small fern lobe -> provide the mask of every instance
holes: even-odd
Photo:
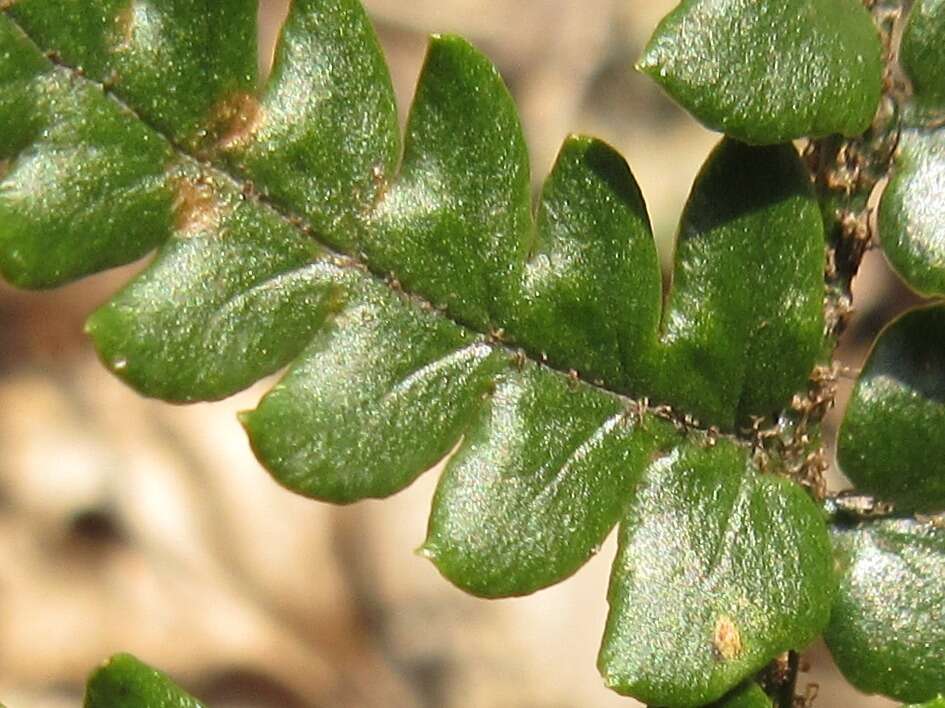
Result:
[[[773,3],[754,0],[683,0],[657,27],[638,64],[638,69],[654,79],[674,98],[706,126],[752,144],[775,144],[805,137],[820,137],[834,133],[855,137],[869,127],[880,99],[883,79],[882,45],[870,16],[860,0],[779,0]]]
[[[92,674],[88,681],[84,703],[84,708],[206,708],[203,703],[189,695],[176,685],[163,673],[145,664],[129,654],[117,654],[111,658]]]

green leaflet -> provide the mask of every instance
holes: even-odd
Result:
[[[945,110],[945,54],[941,51],[945,42],[945,0],[916,0],[911,10],[903,33],[899,55],[900,63],[911,81],[914,100],[923,107],[935,111]]]
[[[704,420],[730,428],[754,414],[766,415],[779,409],[806,381],[820,347],[823,330],[823,301],[824,235],[822,218],[808,175],[791,145],[755,148],[727,139],[713,152],[697,178],[681,220],[676,248],[673,286],[662,325],[662,356],[653,376],[653,398],[664,399]]]
[[[847,678],[862,691],[882,693],[899,700],[919,703],[930,700],[945,692],[945,625],[942,614],[945,603],[945,530],[911,520],[889,520],[864,523],[857,527],[836,529],[832,535],[840,581],[839,591],[825,638],[837,663]]]
[[[655,705],[700,706],[717,699],[786,649],[801,649],[814,639],[827,623],[834,587],[829,541],[819,509],[799,487],[783,479],[757,474],[743,449],[723,439],[712,447],[684,446],[651,465],[621,524],[620,544],[609,591],[610,612],[598,664],[610,688]]]
[[[780,0],[772,3],[755,0],[684,0],[659,24],[637,67],[658,82],[672,97],[707,126],[753,144],[775,144],[807,136],[820,137],[837,132],[851,137],[862,132],[869,126],[881,96],[883,66],[880,40],[869,15],[859,0]]]
[[[117,654],[110,659],[89,678],[83,708],[200,708],[204,705],[175,685],[166,675],[148,666],[129,654]]]
[[[839,433],[838,454],[840,466],[858,489],[895,503],[897,511],[940,511],[945,502],[945,403],[945,306],[939,305],[909,312],[891,324],[880,336],[857,382]]]
[[[524,594],[558,581],[577,570],[597,550],[619,518],[651,456],[679,437],[670,425],[649,417],[641,419],[618,402],[582,385],[576,385],[537,366],[529,365],[498,377],[493,394],[470,433],[442,476],[434,499],[427,540],[422,550],[453,583],[472,593],[488,596]]]
[[[343,285],[352,275],[325,257],[313,241],[298,238],[298,233],[273,212],[245,199],[218,176],[189,172],[178,176],[176,230],[150,267],[90,318],[86,326],[105,365],[144,394],[172,401],[214,400],[231,395],[287,364],[307,345],[328,314],[340,306]]]
[[[578,370],[589,380],[613,381],[617,387],[629,391],[645,391],[659,323],[662,288],[658,257],[642,195],[625,161],[610,146],[590,138],[571,136],[566,140],[541,193],[536,230],[509,325],[518,338],[546,356],[549,361]]]
[[[945,130],[931,130],[905,127],[902,131],[893,166],[893,176],[884,192],[879,211],[879,230],[884,252],[895,269],[912,288],[925,295],[945,295],[945,210],[942,206],[945,202]]]
[[[6,279],[25,287],[48,287],[139,258],[164,240],[173,226],[179,160],[165,138],[199,152],[233,119],[233,97],[252,91],[255,84],[256,3],[251,0],[175,0],[163,3],[67,0],[19,0],[7,12],[57,60],[101,82],[134,109],[134,114],[103,95],[101,88],[78,78],[73,70],[57,68],[4,16],[0,25],[0,117],[6,134],[0,139],[0,269]]]
[[[500,326],[529,244],[531,227],[529,197],[530,185],[527,154],[515,106],[491,62],[457,36],[432,38],[407,125],[404,160],[399,178],[376,207],[370,246],[365,247],[368,257],[383,270],[393,271],[408,290],[421,293],[433,303],[481,330]]]
[[[280,482],[298,492],[321,499],[343,503],[370,497],[384,497],[398,491],[449,453],[467,427],[496,372],[508,364],[509,355],[480,342],[450,322],[415,308],[382,286],[358,283],[365,293],[351,302],[321,331],[283,379],[244,420],[255,450]]]
[[[294,0],[283,29],[269,82],[258,98],[244,97],[217,149],[276,202],[298,212],[326,243],[352,252],[360,247],[364,220],[395,174],[401,148],[395,99],[388,70],[373,31],[360,4],[351,0]]]

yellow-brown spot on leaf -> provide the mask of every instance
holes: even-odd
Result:
[[[176,192],[173,206],[174,210],[174,223],[176,231],[181,235],[191,235],[208,232],[215,231],[219,228],[224,212],[224,207],[218,200],[211,185],[188,177],[181,177],[176,183]]]
[[[113,43],[114,47],[114,51],[124,51],[129,49],[132,45],[135,20],[135,2],[132,0],[128,5],[121,9],[115,17],[114,38]]]
[[[209,123],[208,134],[216,140],[217,147],[222,150],[230,150],[243,145],[249,141],[258,129],[262,119],[262,109],[256,97],[247,93],[241,92],[230,95],[218,103],[213,110]]]
[[[6,10],[12,7],[18,0],[0,0],[0,10]]]
[[[717,620],[713,638],[713,646],[719,658],[725,661],[730,661],[736,658],[742,652],[742,643],[740,633],[737,627],[731,618],[725,615],[721,615]]]
[[[9,172],[11,168],[11,161],[6,159],[0,159],[0,180],[4,179]]]
[[[327,312],[330,317],[334,317],[341,314],[346,308],[350,304],[348,294],[343,288],[337,287],[332,287],[325,302],[325,307]]]

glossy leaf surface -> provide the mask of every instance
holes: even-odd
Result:
[[[862,691],[881,693],[902,701],[921,703],[945,692],[945,531],[930,524],[906,520],[887,520],[834,531],[832,535],[840,581],[838,595],[825,638],[837,663],[847,678]]]
[[[463,39],[454,36],[432,37],[408,121],[403,162],[399,178],[376,208],[368,257],[383,270],[395,272],[403,285],[412,292],[420,292],[433,303],[480,330],[498,326],[509,304],[516,275],[524,260],[531,230],[528,159],[518,116],[508,91],[490,62]]]
[[[920,128],[905,128],[900,136],[898,150],[894,161],[892,178],[884,192],[879,211],[879,223],[880,237],[885,254],[895,269],[912,288],[925,295],[945,295],[945,130],[928,130]]]
[[[179,688],[165,675],[128,654],[118,654],[109,659],[104,665],[93,673],[88,682],[84,704],[84,708],[203,708],[203,704]]]
[[[221,181],[209,181],[199,173],[191,173],[178,179],[174,232],[151,266],[89,319],[87,326],[104,364],[143,393],[171,401],[212,400],[229,396],[288,363],[305,348],[339,299],[346,271],[319,257],[323,253],[314,242],[304,240],[273,212],[244,199]]]
[[[839,434],[838,455],[841,468],[859,490],[895,503],[898,511],[941,511],[945,506],[945,413],[945,306],[939,305],[909,312],[889,326],[880,336],[861,373],[848,406]]]
[[[899,54],[900,62],[911,81],[915,100],[924,107],[939,111],[945,110],[945,53],[942,49],[945,44],[945,0],[916,0],[911,10],[903,33]]]
[[[852,136],[864,131],[871,121],[880,99],[883,69],[879,37],[869,15],[859,0],[781,0],[773,3],[754,0],[685,0],[659,24],[637,67],[651,77],[706,126],[753,144],[775,144],[807,136],[818,137],[836,133]]]
[[[609,591],[610,610],[598,667],[611,688],[654,705],[700,706],[717,699],[784,650],[803,648],[819,634],[828,620],[834,585],[826,526],[817,507],[800,488],[782,479],[757,474],[742,448],[721,440],[713,447],[684,446],[651,465],[621,524],[620,544]]]
[[[768,414],[780,408],[806,382],[821,344],[823,328],[823,302],[824,234],[820,212],[806,171],[793,146],[750,147],[727,138],[714,150],[697,178],[681,219],[676,249],[673,287],[663,319],[660,365],[654,373],[654,398],[667,400],[702,420],[730,428],[751,416]]]
[[[578,370],[586,379],[613,382],[612,387],[628,392],[645,391],[659,323],[662,287],[658,257],[643,197],[624,159],[609,146],[592,138],[572,136],[567,139],[543,188],[529,254],[514,299],[509,328],[532,350],[543,353],[550,362]]]
[[[358,248],[366,214],[380,197],[394,173],[400,154],[400,138],[394,94],[389,73],[375,35],[359,3],[348,0],[296,0],[291,6],[277,48],[271,77],[259,96],[238,98],[230,128],[217,145],[218,151],[276,202],[303,217],[325,242],[344,249]]]
[[[441,479],[434,501],[427,540],[422,550],[452,582],[469,591],[480,595],[505,595],[529,592],[557,581],[577,570],[600,546],[620,516],[652,454],[678,437],[672,426],[654,419],[639,419],[616,400],[604,398],[596,391],[567,381],[534,364],[499,377],[487,405]]]
[[[447,320],[418,310],[380,286],[374,286],[332,318],[280,382],[244,420],[257,454],[266,461],[278,481],[303,494],[338,503],[393,494],[445,456],[459,439],[491,386],[494,373],[509,364],[509,356],[477,340]]]

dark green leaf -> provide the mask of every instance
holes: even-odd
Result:
[[[945,34],[945,0],[916,0],[911,10],[903,33],[899,54],[901,65],[911,80],[915,100],[923,106],[941,111],[945,109]]]
[[[802,648],[817,636],[828,620],[834,587],[829,544],[824,521],[817,507],[799,487],[783,479],[756,473],[744,449],[723,439],[713,447],[684,446],[650,466],[620,528],[620,544],[609,591],[610,612],[598,664],[609,687],[654,705],[700,706],[717,699],[785,650]]]
[[[85,708],[203,708],[203,704],[179,688],[164,674],[144,664],[129,654],[119,654],[114,656],[100,668],[92,674],[88,682],[84,704]]]
[[[893,167],[893,176],[883,194],[879,212],[879,228],[883,249],[892,265],[911,287],[924,295],[945,295],[945,130],[906,129],[902,131]]]
[[[840,581],[839,590],[825,638],[837,663],[847,678],[863,692],[882,693],[899,700],[922,703],[945,692],[945,531],[930,524],[906,520],[888,520],[833,530],[832,536]]]
[[[400,138],[395,100],[389,74],[376,38],[360,4],[355,0],[294,0],[285,24],[276,54],[272,75],[260,98],[244,100],[217,148],[261,189],[277,202],[305,217],[318,236],[337,248],[358,249],[366,218],[393,178],[400,155]]]
[[[374,271],[393,273],[407,290],[416,292],[482,332],[503,329],[507,336],[564,367],[577,369],[590,378],[607,378],[616,387],[627,388],[639,378],[637,362],[653,342],[659,309],[660,281],[656,251],[640,193],[623,159],[603,143],[585,138],[569,138],[545,189],[536,231],[530,215],[530,182],[525,145],[514,104],[492,64],[461,38],[437,37],[431,42],[408,125],[405,156],[399,177],[392,172],[398,155],[395,112],[387,74],[372,33],[357,3],[346,0],[332,3],[299,3],[294,7],[281,55],[292,58],[281,61],[253,126],[226,151],[256,183],[283,204],[306,215],[330,243],[362,252]],[[287,111],[283,104],[301,100],[305,111]]]
[[[146,394],[174,401],[210,400],[229,396],[288,363],[307,345],[331,309],[339,306],[345,270],[318,256],[321,252],[313,241],[298,238],[297,232],[272,212],[244,199],[225,184],[190,172],[178,177],[174,236],[163,247],[154,264],[90,318],[87,326],[102,359],[114,372]]]
[[[393,271],[408,290],[422,293],[432,302],[479,329],[497,327],[509,305],[528,248],[531,229],[529,164],[518,116],[508,91],[490,62],[463,39],[452,37],[433,37],[419,82],[407,129],[404,160],[399,178],[378,205],[372,220],[373,230],[367,256],[381,269]]]
[[[861,0],[685,0],[659,24],[639,63],[639,68],[658,82],[673,97],[705,125],[750,143],[774,144],[806,136],[818,137],[837,132],[851,137],[864,131],[871,122],[881,95],[883,67],[880,39]]]
[[[243,417],[257,454],[281,483],[305,495],[336,502],[349,502],[368,497],[385,497],[401,489],[445,456],[461,437],[491,384],[492,375],[509,363],[509,354],[494,350],[447,320],[419,310],[381,286],[367,287],[362,297],[350,302],[315,338],[283,380],[263,400],[257,410]]]
[[[680,224],[673,285],[662,327],[663,354],[647,393],[658,400],[665,400],[705,421],[730,427],[752,415],[764,415],[779,409],[807,380],[821,345],[823,333],[823,302],[824,234],[822,218],[807,173],[792,145],[755,148],[727,139],[714,150],[695,183]]]
[[[653,452],[677,436],[670,425],[648,418],[642,421],[619,402],[583,385],[575,385],[539,366],[527,365],[522,371],[512,370],[498,378],[494,394],[439,482],[423,553],[431,558],[444,575],[459,586],[478,595],[495,596],[526,593],[558,581],[574,572],[596,551],[619,518]]]
[[[621,391],[646,391],[646,373],[656,342],[661,305],[662,287],[658,257],[642,195],[624,159],[609,146],[591,138],[571,136],[566,140],[542,191],[537,220],[537,229],[508,328],[533,351],[542,352],[551,363],[579,371],[587,380],[605,380]]]
[[[945,306],[940,305],[909,312],[890,325],[880,336],[864,367],[849,403],[839,434],[838,455],[841,468],[858,489],[895,503],[898,511],[938,511],[945,507],[945,390]]]

